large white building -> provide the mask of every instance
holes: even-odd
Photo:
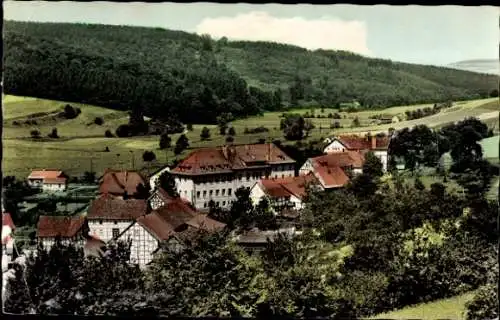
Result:
[[[274,144],[250,144],[198,149],[190,154],[174,168],[170,172],[175,178],[178,193],[184,199],[192,203],[194,207],[200,210],[207,209],[211,199],[222,208],[227,208],[235,198],[235,191],[241,187],[251,188],[258,180],[269,178],[282,178],[295,176],[295,161],[288,156]]]
[[[386,137],[368,136],[363,137],[361,136],[352,135],[348,136],[341,136],[325,139],[328,144],[324,149],[324,153],[328,154],[333,153],[337,153],[349,151],[356,151],[364,153],[370,151],[381,160],[383,166],[383,170],[387,172],[388,158],[388,148],[390,139]]]

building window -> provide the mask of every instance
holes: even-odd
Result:
[[[222,192],[222,196],[225,196],[225,191],[227,190],[223,189],[222,188],[221,194]]]
[[[208,207],[207,206],[207,203],[205,201],[204,203],[204,208]]]
[[[187,199],[187,191],[186,190],[184,191],[184,195]]]
[[[209,190],[209,196],[212,196],[213,194],[213,190]]]
[[[219,206],[220,204],[219,200],[218,202],[217,200],[216,205]]]
[[[228,196],[231,196],[232,192],[232,190],[230,187],[228,190]]]
[[[200,196],[200,191],[197,191],[197,197],[199,200]]]
[[[104,222],[101,220],[99,220],[99,224],[102,224]]]
[[[222,204],[224,207],[226,205],[226,201],[223,201]]]
[[[219,196],[219,189],[216,189],[216,196]]]
[[[205,189],[203,192],[203,198],[206,198],[207,191]]]
[[[117,238],[119,235],[119,229],[117,228],[113,228],[112,231],[112,236],[113,238]]]
[[[117,221],[114,221],[114,224],[117,225]]]

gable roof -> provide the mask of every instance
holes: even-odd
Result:
[[[176,229],[190,220],[199,214],[193,209],[189,207],[181,201],[177,200],[165,205],[153,211],[159,215],[164,221],[170,225],[172,229]]]
[[[144,178],[139,172],[135,171],[119,171],[115,170],[107,169],[104,174],[101,178],[99,189],[99,193],[104,194],[108,194],[121,195],[126,192],[130,197],[138,192],[137,187],[141,184],[146,187],[146,183]]]
[[[64,183],[67,181],[67,177],[64,173],[64,172],[60,170],[43,169],[41,170],[33,170],[28,177],[28,179],[42,179],[44,183]]]
[[[205,214],[198,214],[193,218],[185,223],[188,225],[197,229],[208,231],[208,232],[219,231],[225,228],[226,224],[223,223],[210,218]]]
[[[147,230],[150,233],[158,240],[162,241],[163,240],[168,240],[175,232],[174,228],[168,223],[156,212],[152,212],[152,213],[142,216],[137,219],[137,223]]]
[[[364,161],[364,156],[361,152],[355,151],[347,151],[343,152],[331,153],[316,157],[310,158],[314,167],[320,166],[325,167],[345,167],[362,168]]]
[[[40,216],[37,226],[37,236],[42,238],[49,237],[74,237],[83,227],[85,223],[85,217],[81,216],[65,217],[67,216]]]
[[[302,176],[294,177],[263,179],[260,181],[263,191],[270,197],[275,198],[292,196],[292,195],[300,199],[304,197],[306,193],[306,185],[309,183],[314,183],[318,182],[316,178],[313,173],[311,173]]]
[[[103,195],[92,201],[89,207],[87,218],[91,220],[95,219],[112,220],[134,220],[148,212],[148,205],[146,200],[138,199],[129,199],[125,200],[121,198],[117,198],[107,195]]]
[[[234,170],[249,168],[259,166],[269,166],[270,164],[287,163],[295,163],[295,161],[288,156],[280,149],[275,145],[271,143],[267,144],[254,144],[225,146],[213,148],[204,148],[198,149],[192,152],[174,168],[171,171],[172,173],[196,175],[203,174],[231,172]]]
[[[339,167],[334,167],[330,168],[326,167],[318,167],[314,172],[321,182],[324,188],[332,188],[341,187],[345,185],[349,182],[349,178],[343,170]]]
[[[351,150],[371,150],[380,149],[387,150],[389,143],[389,137],[376,137],[378,136],[365,137],[354,135],[340,135],[342,136],[335,137],[334,140],[336,139],[348,149]],[[375,148],[373,148],[373,143],[375,143]]]

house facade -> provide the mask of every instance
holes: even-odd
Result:
[[[14,223],[10,214],[6,212],[2,212],[2,235],[1,233],[2,241],[2,245],[3,249],[2,251],[3,255],[8,255],[6,256],[12,257],[14,249],[14,243],[13,232],[14,232],[16,227],[15,227]]]
[[[281,178],[263,179],[255,183],[253,187],[250,190],[250,198],[255,206],[265,197],[269,202],[270,208],[275,215],[281,215],[284,211],[288,211],[292,210],[299,211],[304,207],[303,201],[306,195],[306,187],[309,185],[319,185],[319,182],[312,172],[311,172],[306,175],[295,177]]]
[[[388,159],[388,148],[390,139],[386,137],[368,136],[364,137],[351,135],[353,136],[340,136],[329,139],[328,144],[324,149],[324,153],[329,154],[350,151],[356,151],[364,153],[371,151],[375,156],[379,158],[382,163],[384,171],[387,171]]]
[[[125,199],[108,195],[104,195],[91,202],[87,214],[87,218],[90,231],[91,234],[96,236],[103,241],[107,243],[109,241],[117,238],[136,221],[136,219],[148,213],[148,207],[147,200],[139,199]]]
[[[45,169],[41,170],[33,170],[27,179],[28,185],[33,188],[40,189],[45,192],[51,192],[64,191],[67,189],[68,177],[63,171],[57,170],[52,170]]]
[[[99,195],[106,195],[124,198],[146,199],[148,196],[147,190],[149,185],[144,177],[137,171],[122,171],[107,169],[104,173],[99,182]]]
[[[253,144],[251,145],[238,145],[199,149],[193,152],[174,168],[170,172],[175,178],[178,193],[184,199],[192,203],[194,207],[200,210],[208,210],[208,205],[211,199],[222,208],[228,208],[235,197],[235,191],[240,187],[251,188],[258,180],[273,177],[278,178],[293,177],[295,173],[295,161],[288,156],[274,144]]]
[[[169,167],[165,167],[160,170],[159,171],[152,174],[149,179],[150,189],[151,190],[155,190],[159,177],[165,172],[169,172],[170,170],[170,168]]]
[[[342,188],[349,182],[350,178],[349,176],[362,173],[362,168],[364,161],[364,157],[362,153],[357,151],[343,151],[341,152],[334,152],[321,156],[307,159],[303,166],[299,170],[299,175],[306,175],[311,173],[318,179],[319,183],[323,189]]]
[[[75,216],[71,217],[61,216],[40,216],[37,226],[37,240],[42,244],[45,249],[50,249],[59,237],[62,244],[70,244],[70,243],[82,246],[84,245],[89,232],[88,224],[84,216]]]

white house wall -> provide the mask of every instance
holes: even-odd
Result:
[[[324,148],[324,153],[330,153],[343,152],[347,150],[345,146],[337,140],[336,139]]]
[[[150,177],[149,181],[151,190],[155,190],[156,188],[156,183],[159,178],[165,171],[169,171],[170,168],[169,167],[165,167],[165,168],[158,172],[152,176]]]
[[[264,198],[266,195],[260,184],[261,183],[255,183],[253,187],[251,188],[250,193],[250,199],[251,199],[254,206],[258,204],[262,198]]]
[[[60,184],[45,184],[45,182],[42,186],[42,190],[47,192],[51,192],[62,191],[66,190],[66,184],[62,183]]]
[[[302,166],[299,171],[299,175],[306,175],[310,172],[314,172],[314,169],[313,164],[311,159],[308,159]]]
[[[388,155],[387,151],[383,150],[384,151],[378,150],[374,151],[373,150],[374,155],[380,159],[383,166],[383,171],[385,172],[387,171],[388,159]]]
[[[93,219],[88,221],[89,228],[90,230],[90,234],[93,234],[103,241],[106,242],[110,241],[113,237],[113,229],[118,229],[119,235],[135,221],[127,220],[112,221],[108,220],[95,220]]]
[[[153,257],[153,253],[158,247],[158,240],[154,237],[139,224],[134,222],[134,225],[128,229],[120,236],[119,240],[125,241],[129,239],[132,241],[130,250],[130,262],[139,264],[140,266],[144,266],[150,262]]]

